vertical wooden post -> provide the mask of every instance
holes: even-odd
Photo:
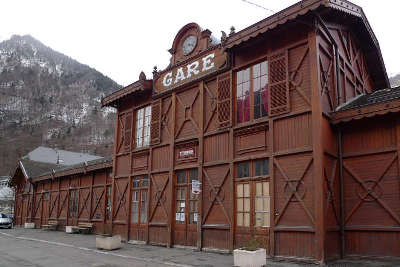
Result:
[[[235,181],[234,168],[234,164],[233,162],[235,150],[234,147],[234,134],[233,130],[234,112],[234,98],[235,94],[233,92],[235,87],[234,86],[233,72],[230,70],[230,89],[231,93],[230,100],[230,119],[229,142],[229,170],[230,176],[231,204],[232,202],[231,209],[231,215],[230,236],[229,249],[231,253],[234,249],[235,237],[235,186],[234,179]]]
[[[132,188],[132,169],[133,171],[132,164],[132,141],[134,138],[133,133],[135,132],[136,128],[135,110],[132,107],[131,114],[131,125],[129,151],[129,169],[128,186],[127,190],[128,195],[127,199],[128,203],[127,202],[128,208],[128,217],[126,221],[127,224],[126,231],[127,240],[130,240],[131,226],[131,213],[132,215],[131,208]]]
[[[170,144],[170,158],[171,162],[170,163],[169,177],[170,193],[169,191],[170,199],[170,212],[168,220],[168,232],[169,234],[168,247],[171,247],[173,243],[173,237],[174,209],[175,196],[174,191],[174,178],[175,154],[174,149],[175,151],[175,130],[176,124],[175,126],[176,120],[176,94],[177,93],[173,92],[171,102],[172,100],[172,121],[173,123]]]
[[[93,194],[93,188],[95,173],[95,171],[92,171],[90,187],[90,199],[89,208],[88,221],[91,222],[92,220],[92,210]]]
[[[152,164],[152,151],[153,149],[151,145],[149,150],[148,165],[148,180],[147,199],[147,213],[146,232],[146,244],[149,244],[149,222],[150,218],[151,198],[151,189],[152,191],[151,182],[151,172],[153,167]],[[162,101],[161,104],[160,112],[162,112]],[[162,128],[160,126],[160,132]]]
[[[203,149],[204,137],[204,85],[204,81],[199,83],[200,99],[200,132],[199,137],[198,160],[199,165],[198,170],[198,178],[201,183],[201,191],[199,195],[198,202],[198,207],[197,230],[197,247],[200,251],[202,248],[202,220],[203,198],[203,187],[204,189],[203,180],[203,162],[204,158],[203,154],[204,148]]]
[[[66,225],[69,225],[69,208],[70,196],[70,192],[71,180],[69,175],[68,180],[68,184],[66,200],[67,202],[66,217]]]
[[[274,150],[274,120],[270,118],[269,121],[268,131],[269,135],[268,134],[269,142],[269,147],[267,148],[271,155],[269,159],[270,179],[270,184],[269,188],[270,192],[270,220],[269,241],[270,250],[269,248],[270,257],[275,255],[275,234],[274,230],[275,226],[275,213],[277,209],[275,209],[275,186],[274,163],[274,154],[273,156]]]
[[[79,215],[80,211],[81,197],[81,190],[82,182],[81,184],[82,179],[82,175],[81,173],[79,177],[78,175],[78,204],[76,217],[77,217],[76,219],[77,223],[80,221],[80,217],[79,219],[80,213]],[[86,174],[86,166],[84,168],[84,172],[82,173]],[[86,164],[85,162],[84,164]]]
[[[56,217],[57,221],[59,219],[60,211],[60,206],[61,190],[61,182],[59,178],[57,180],[58,187],[57,185],[58,194],[57,205]]]
[[[314,29],[309,32],[308,37],[310,49],[310,64],[311,80],[312,102],[312,116],[313,158],[314,195],[315,219],[315,245],[316,249],[315,254],[317,260],[322,263],[325,262],[325,231],[324,202],[325,190],[323,176],[323,168],[324,162],[323,158],[324,154],[322,132],[322,109],[320,93],[320,65],[318,64],[319,54],[317,30],[318,26],[318,22],[314,20],[315,25]]]
[[[112,176],[112,181],[111,188],[112,186],[111,193],[111,210],[110,214],[111,226],[111,234],[113,234],[113,229],[114,213],[114,209],[115,195],[114,190],[115,192],[115,187],[116,167],[117,150],[119,139],[118,132],[119,134],[119,118],[120,112],[118,109],[116,116],[116,121],[114,134],[116,142],[117,143],[114,143],[113,161]],[[106,203],[105,207],[107,204],[107,200],[106,199]]]

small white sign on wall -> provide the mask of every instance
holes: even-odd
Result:
[[[192,180],[192,193],[197,195],[201,193],[201,185],[200,181],[196,180]]]

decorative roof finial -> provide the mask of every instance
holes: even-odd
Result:
[[[221,43],[224,44],[226,42],[227,38],[227,34],[223,31],[221,31],[222,35],[221,33]]]
[[[232,35],[235,34],[235,27],[233,26],[231,26],[230,30],[230,34],[228,35]]]
[[[146,76],[144,72],[142,71],[139,76],[139,80],[146,80]]]
[[[153,69],[153,75],[157,74],[158,72],[157,66],[154,66]]]

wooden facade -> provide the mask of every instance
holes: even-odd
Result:
[[[65,226],[77,226],[79,222],[86,222],[93,223],[95,233],[111,233],[111,202],[112,172],[112,161],[106,161],[87,166],[85,165],[38,176],[39,177],[26,177],[24,173],[24,168],[21,164],[17,169],[13,178],[13,185],[16,191],[15,198],[15,225],[22,225],[27,222],[35,222],[35,227],[39,228],[43,225],[47,224],[49,220],[53,221],[57,221],[60,229]]]
[[[398,103],[394,101],[373,108],[339,111],[348,103],[361,96],[390,86],[378,43],[361,8],[347,1],[328,0],[304,0],[237,33],[223,34],[219,43],[211,36],[211,32],[191,23],[181,28],[172,43],[170,67],[159,72],[155,67],[152,80],[141,73],[138,81],[104,98],[101,105],[117,107],[112,178],[99,185],[99,195],[111,183],[112,213],[109,222],[112,234],[120,234],[125,240],[170,246],[194,247],[204,250],[232,251],[253,239],[257,239],[271,257],[321,262],[346,257],[400,256],[400,179]],[[79,178],[81,189],[77,195],[84,202],[90,191],[94,197],[95,178]],[[37,188],[69,188],[73,177],[50,182]],[[17,194],[17,206],[24,210],[41,197],[24,202],[19,199],[30,199],[31,194]],[[191,188],[200,183],[200,194],[193,193]],[[36,221],[35,212],[29,213]]]

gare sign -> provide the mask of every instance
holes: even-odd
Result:
[[[228,66],[227,61],[227,54],[220,49],[216,49],[206,54],[201,56],[185,64],[177,66],[177,67],[163,71],[155,81],[154,85],[155,91],[159,93],[168,90],[176,88],[193,81],[225,68]]]

